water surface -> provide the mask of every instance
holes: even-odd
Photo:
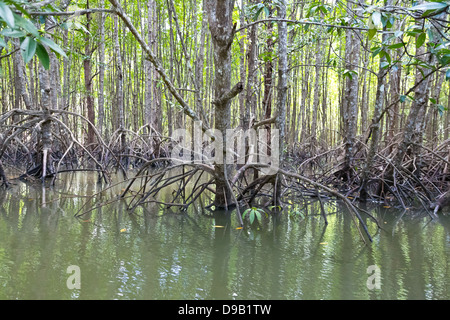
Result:
[[[326,227],[317,202],[305,207],[293,204],[281,215],[263,217],[263,221],[240,229],[234,212],[214,214],[204,209],[201,202],[184,213],[150,204],[131,214],[126,211],[126,202],[117,201],[75,218],[87,200],[83,195],[100,192],[96,175],[80,173],[62,175],[54,188],[43,189],[38,185],[18,183],[9,190],[0,192],[0,299],[290,299],[449,299],[450,275],[449,267],[450,247],[450,217],[443,216],[437,221],[431,221],[426,214],[421,217],[390,208],[377,207],[368,210],[378,218],[383,229],[377,232],[377,227],[368,219],[369,230],[374,234],[373,243],[365,246],[349,213],[338,203],[325,203],[328,223]],[[66,269],[73,265],[80,267],[80,289],[68,289],[67,280],[71,275]],[[380,288],[368,288],[367,281],[371,274],[366,271],[375,264],[380,272]],[[121,192],[121,185],[95,197],[97,202],[109,200]]]

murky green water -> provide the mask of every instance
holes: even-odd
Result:
[[[124,209],[124,203],[117,202],[91,212],[78,219],[73,217],[87,199],[75,195],[99,192],[95,174],[62,175],[57,188],[43,191],[40,187],[19,183],[8,191],[0,191],[0,299],[450,299],[450,218],[445,216],[432,223],[428,217],[414,218],[393,209],[378,208],[370,210],[380,221],[383,227],[374,237],[374,242],[368,246],[364,245],[350,216],[337,204],[326,204],[329,223],[326,227],[315,204],[297,214],[265,217],[260,225],[238,229],[236,215],[214,214],[194,206],[185,214],[160,209],[153,204],[130,215]],[[67,269],[74,265],[79,268],[80,288],[69,288],[78,273]],[[121,191],[119,186],[97,199],[106,201]],[[369,266],[376,265],[380,276],[377,282]],[[370,222],[369,228],[374,234],[377,228]],[[368,289],[368,279],[375,288]]]

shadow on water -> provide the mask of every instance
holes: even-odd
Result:
[[[250,225],[248,219],[241,229],[234,212],[207,212],[201,202],[181,213],[175,208],[166,209],[158,205],[150,203],[129,214],[126,201],[118,201],[98,208],[78,218],[73,217],[87,201],[83,194],[97,194],[101,189],[95,175],[79,173],[63,178],[55,189],[20,183],[7,190],[0,190],[0,299],[450,299],[450,217],[443,215],[436,221],[431,222],[428,216],[392,208],[368,207],[368,211],[379,220],[381,231],[367,216],[365,221],[375,241],[369,245],[364,245],[350,215],[339,202],[324,202],[328,224],[324,223],[319,205],[316,201],[306,205],[293,202],[282,213],[264,216]],[[66,282],[71,274],[66,271],[71,264],[79,267],[81,279],[80,288],[69,289]],[[380,272],[379,288],[368,288],[369,266],[377,266]],[[93,199],[93,206],[118,195],[123,187],[119,185]]]

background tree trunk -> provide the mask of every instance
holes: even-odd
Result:
[[[345,92],[343,102],[343,115],[345,135],[345,155],[344,164],[342,172],[344,180],[345,181],[349,180],[353,174],[354,151],[357,128],[358,100],[358,94],[359,90],[358,83],[358,75],[359,71],[357,67],[359,64],[360,50],[359,31],[351,30],[346,30],[346,48],[345,52],[346,70],[348,70],[345,85]]]

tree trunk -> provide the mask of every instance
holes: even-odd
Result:
[[[246,90],[246,94],[244,116],[243,126],[245,130],[249,128],[251,119],[255,120],[256,115],[254,111],[255,111],[257,102],[256,89],[256,83],[255,83],[257,68],[256,62],[257,56],[257,26],[253,26],[248,29],[248,40],[249,40],[247,56],[247,64],[248,70]]]
[[[215,123],[214,128],[222,135],[223,143],[223,150],[216,150],[215,152],[223,152],[223,158],[224,162],[226,158],[226,130],[230,128],[230,107],[233,96],[229,95],[231,84],[231,46],[235,30],[235,25],[233,26],[232,16],[234,4],[234,1],[222,0],[208,0],[208,18],[214,53],[214,65],[215,69],[214,80],[214,92],[215,100],[214,107]],[[226,208],[231,204],[232,196],[231,191],[228,187],[228,182],[231,172],[231,166],[223,162],[215,164],[216,185],[215,206],[221,208]],[[226,96],[226,100],[221,98]]]
[[[84,78],[86,94],[86,105],[88,116],[88,120],[92,125],[88,124],[87,137],[87,144],[91,146],[94,142],[95,134],[95,130],[93,126],[95,125],[95,118],[94,103],[92,93],[92,85],[91,58],[93,51],[90,44],[90,35],[89,31],[90,29],[91,17],[89,13],[86,16],[87,21],[86,26],[87,31],[85,39],[85,56],[83,62],[84,74]],[[86,9],[89,9],[89,0],[86,4]]]
[[[8,182],[3,166],[1,159],[0,161],[0,179],[2,182],[0,185],[1,186],[9,187],[8,186]]]
[[[153,103],[152,91],[153,89],[153,68],[151,62],[146,59],[144,63],[145,65],[145,105],[144,109],[145,119],[145,123],[152,127],[154,124],[153,118],[154,112],[152,105]],[[153,27],[153,14],[154,0],[148,0],[147,4],[148,12],[147,23],[148,44],[151,48],[154,40]],[[152,132],[150,126],[147,133],[151,134]]]
[[[284,156],[286,109],[287,91],[288,87],[287,74],[288,70],[287,51],[287,22],[281,21],[278,26],[279,37],[278,52],[279,64],[278,68],[277,107],[278,111],[276,124],[279,131],[278,149],[279,153],[278,165],[281,167]],[[286,0],[280,0],[277,14],[279,19],[286,19]],[[279,205],[279,201],[281,194],[281,178],[276,179],[274,206]]]
[[[346,80],[345,87],[345,93],[343,101],[343,115],[345,135],[345,158],[342,172],[344,180],[345,181],[349,180],[353,174],[354,156],[354,151],[357,127],[358,99],[358,68],[360,52],[360,41],[357,35],[360,31],[347,30],[346,35],[346,46],[345,55],[346,69],[349,70]]]
[[[364,202],[367,201],[368,194],[367,190],[367,186],[369,178],[369,172],[372,168],[376,153],[377,152],[381,134],[380,129],[380,125],[381,119],[379,119],[382,112],[385,98],[386,90],[386,80],[385,82],[386,70],[382,67],[386,61],[386,56],[382,56],[384,57],[380,58],[378,71],[377,76],[377,87],[375,100],[374,113],[370,130],[371,134],[371,141],[367,157],[366,164],[361,175],[360,200]],[[383,44],[387,39],[387,35],[385,32],[382,37]],[[384,27],[384,32],[386,29]]]
[[[35,176],[40,175],[43,182],[47,176],[51,176],[54,172],[53,168],[52,151],[52,123],[50,118],[51,100],[51,92],[52,88],[50,83],[50,79],[48,71],[41,66],[39,68],[39,76],[41,92],[41,107],[44,112],[44,120],[41,125],[40,138],[38,149],[42,153],[39,155],[40,159]]]
[[[449,87],[449,92],[447,100],[447,111],[445,112],[446,116],[444,122],[444,140],[446,140],[449,138],[450,134],[450,85]]]
[[[116,105],[118,117],[118,122],[116,126],[119,131],[120,139],[120,153],[126,153],[126,136],[124,131],[125,127],[124,110],[124,103],[123,80],[122,63],[121,50],[119,42],[119,29],[118,18],[116,15],[114,18],[114,38],[115,44],[116,66],[117,77],[116,90]]]
[[[105,118],[104,111],[104,88],[105,66],[105,30],[104,26],[105,18],[105,14],[100,12],[99,34],[100,32],[99,55],[99,71],[98,94],[98,129],[101,135],[103,134],[104,128],[104,116]],[[104,0],[100,0],[100,8],[104,8]]]
[[[315,74],[314,94],[313,101],[313,109],[311,127],[311,134],[313,147],[315,147],[316,137],[317,133],[318,113],[320,101],[320,84],[322,80],[321,75],[321,66],[322,61],[323,49],[319,41],[316,48],[316,49]]]

